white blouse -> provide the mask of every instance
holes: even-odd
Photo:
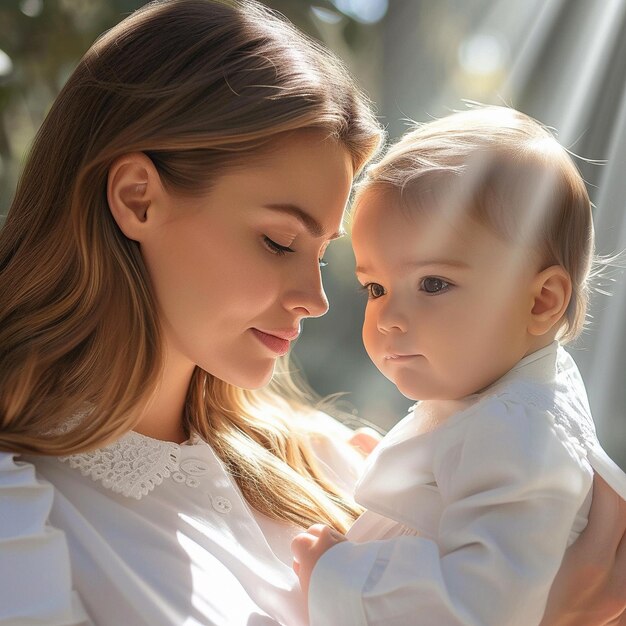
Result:
[[[290,541],[302,529],[272,520],[250,508],[210,446],[196,437],[183,444],[164,442],[131,432],[110,446],[63,459],[0,453],[0,625],[5,626],[200,626],[266,626],[279,624],[298,626],[306,623],[306,609],[291,564]],[[312,444],[330,478],[351,490],[361,468],[362,457],[345,443],[352,431],[322,414],[320,427],[328,436],[312,436]]]
[[[409,626],[532,626],[540,623],[550,587],[567,547],[586,526],[590,503],[593,472],[598,472],[622,497],[626,498],[626,475],[610,459],[598,444],[583,383],[573,359],[556,342],[522,359],[509,373],[483,392],[455,402],[433,401],[417,403],[412,413],[394,427],[369,458],[355,492],[356,500],[368,509],[347,533],[350,540],[327,550],[313,570],[309,596],[310,626]]]

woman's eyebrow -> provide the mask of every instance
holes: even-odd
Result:
[[[311,236],[317,238],[325,237],[326,233],[326,229],[314,217],[298,206],[291,204],[267,204],[264,208],[289,214],[293,216],[300,221]],[[331,240],[339,238],[346,234],[343,229],[325,238]]]

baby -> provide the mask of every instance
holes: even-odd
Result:
[[[410,414],[393,428],[371,455],[354,496],[366,509],[345,538],[327,527],[316,524],[293,541],[294,567],[309,601],[311,626],[374,624],[388,626],[531,626],[541,621],[550,586],[566,550],[586,525],[594,470],[624,497],[626,477],[608,457],[597,441],[584,386],[574,361],[561,346],[579,335],[584,325],[593,252],[592,212],[585,184],[567,152],[544,127],[525,115],[504,107],[486,107],[455,114],[408,132],[369,172],[357,192],[352,234],[358,277],[368,297],[362,336],[370,358],[405,396],[418,401]]]

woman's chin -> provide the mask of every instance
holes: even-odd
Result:
[[[259,368],[258,370],[245,372],[239,371],[233,373],[229,372],[220,373],[221,375],[217,373],[213,375],[227,383],[236,387],[252,391],[263,388],[268,385],[272,379],[274,371],[274,363],[271,367],[263,368]]]

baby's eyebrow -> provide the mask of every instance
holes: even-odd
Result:
[[[402,271],[408,271],[425,267],[442,267],[458,269],[469,269],[470,265],[463,261],[451,259],[430,259],[432,260],[416,261],[415,260],[407,261],[399,265],[399,269]],[[371,270],[364,266],[357,266],[355,270],[355,274],[368,274]]]
[[[429,266],[448,267],[459,269],[466,269],[470,267],[470,265],[463,261],[452,259],[429,259],[431,260],[413,261],[408,261],[402,264],[401,268],[410,269],[418,269]]]
[[[303,225],[307,231],[312,237],[319,238],[324,237],[329,240],[333,240],[344,236],[347,233],[342,229],[331,235],[326,238],[326,229],[321,225],[319,221],[312,216],[302,208],[292,204],[282,204],[272,204],[264,205],[264,208],[289,214],[298,219]]]

